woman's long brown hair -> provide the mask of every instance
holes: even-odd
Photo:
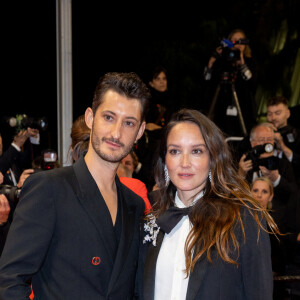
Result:
[[[262,223],[262,218],[265,218],[272,232],[279,233],[277,227],[272,218],[251,195],[249,186],[238,174],[232,159],[231,153],[221,130],[211,121],[197,110],[183,109],[174,114],[164,129],[155,170],[155,177],[157,185],[159,189],[159,196],[153,208],[153,214],[157,217],[174,204],[176,188],[171,181],[166,187],[164,176],[164,169],[168,135],[175,125],[182,122],[190,122],[198,126],[205,141],[210,157],[210,165],[212,177],[211,183],[207,180],[204,195],[193,207],[190,219],[193,226],[187,238],[185,246],[186,274],[188,275],[193,269],[197,261],[205,255],[211,263],[212,249],[215,249],[220,257],[226,262],[236,264],[236,257],[230,257],[231,250],[235,250],[238,254],[239,246],[234,230],[236,224],[240,224],[245,239],[245,234],[241,214],[241,207],[248,209],[258,225],[258,237],[260,229],[266,230]]]

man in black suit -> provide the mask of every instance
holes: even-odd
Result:
[[[118,164],[130,151],[135,141],[144,134],[146,106],[150,95],[146,86],[135,73],[108,73],[101,78],[95,90],[92,107],[87,109],[85,113],[86,124],[91,130],[90,142],[87,154],[79,159],[71,166],[31,175],[25,182],[0,262],[0,299],[25,299],[29,297],[31,281],[34,295],[38,299],[91,299],[132,299],[138,255],[139,239],[139,223],[144,211],[144,201],[120,182],[116,174]]]

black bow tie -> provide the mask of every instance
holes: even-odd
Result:
[[[163,231],[168,234],[178,223],[182,218],[190,213],[192,209],[192,206],[183,208],[179,208],[174,206],[172,206],[160,216],[158,217],[156,222],[157,224],[161,229]]]

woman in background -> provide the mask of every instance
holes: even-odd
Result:
[[[252,182],[251,187],[251,192],[253,197],[260,202],[262,206],[266,209],[271,209],[272,207],[272,201],[274,194],[274,190],[273,183],[266,177],[258,177]]]

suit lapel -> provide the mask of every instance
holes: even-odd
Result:
[[[120,197],[120,201],[117,202],[120,203],[120,207],[117,209],[120,209],[121,213],[122,227],[121,236],[114,265],[113,269],[108,288],[108,293],[110,292],[122,270],[124,264],[127,258],[128,253],[132,244],[133,235],[135,230],[134,226],[135,222],[135,207],[128,208],[130,207],[127,204],[127,200],[129,196],[127,194],[125,189],[124,189],[117,176],[116,177],[116,182],[118,190],[118,197]]]
[[[160,231],[157,236],[156,247],[151,244],[145,249],[146,253],[146,259],[144,267],[143,282],[143,288],[144,300],[153,300],[154,298],[155,281],[156,265],[157,259],[162,243],[164,236],[164,232]]]
[[[190,275],[187,291],[186,300],[192,300],[196,299],[196,296],[203,283],[204,278],[208,265],[208,261],[205,257],[200,259],[196,264],[193,271]]]
[[[157,237],[157,246],[149,245],[145,251],[146,259],[144,267],[143,292],[144,300],[154,300],[155,282],[156,264],[158,256],[162,243],[164,236],[164,232],[160,231]],[[197,294],[203,283],[203,280],[209,263],[207,259],[203,258],[197,262],[193,272],[191,274],[189,280],[187,292],[186,300],[192,300],[196,299]]]
[[[83,158],[80,158],[74,165],[74,170],[77,178],[77,182],[75,182],[74,187],[79,200],[83,208],[86,212],[89,217],[94,224],[102,240],[102,244],[105,249],[110,260],[109,264],[113,265],[115,256],[117,249],[117,245],[115,237],[115,234],[110,214],[103,198],[100,192],[96,183],[88,170]]]
[[[146,245],[148,246],[144,251],[145,259],[143,279],[143,300],[154,300],[155,282],[156,265],[158,256],[162,243],[164,236],[164,232],[160,231],[157,237],[156,246],[150,244]],[[209,263],[207,259],[204,257],[197,262],[195,266],[194,270],[190,275],[187,292],[186,300],[192,300],[196,299],[197,294],[203,283],[204,278]]]

